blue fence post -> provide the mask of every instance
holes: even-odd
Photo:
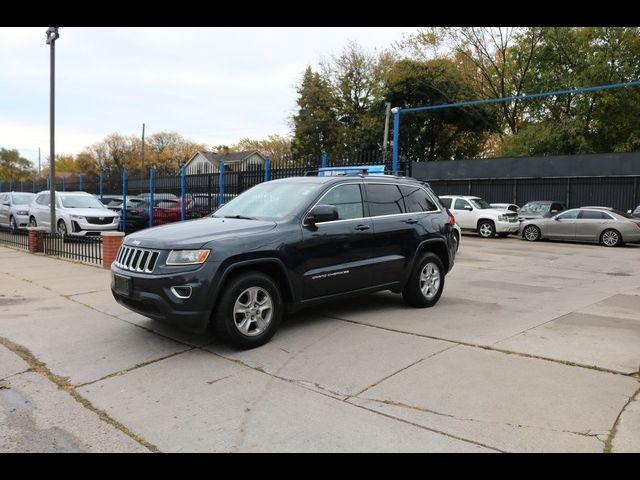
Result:
[[[80,174],[79,177],[79,190],[82,191],[83,191],[83,174]]]
[[[224,161],[220,161],[219,168],[219,196],[218,207],[222,206],[224,203],[224,190],[225,182],[224,178],[225,170]]]
[[[393,134],[393,145],[392,168],[393,175],[397,175],[398,169],[399,142],[400,111],[400,107],[395,107],[392,111],[394,115]]]
[[[35,178],[33,178],[32,181],[32,193],[36,193],[36,185]]]
[[[50,190],[51,188],[51,179],[50,174],[47,178],[47,190]]]
[[[321,168],[327,168],[327,165],[328,161],[327,154],[325,151],[322,151],[321,158]]]
[[[154,200],[155,178],[155,169],[150,167],[149,174],[149,187],[150,191],[149,202],[149,227],[153,227],[154,213]]]
[[[264,181],[266,182],[270,180],[270,176],[271,164],[270,160],[269,155],[265,155],[265,164]]]
[[[180,169],[181,181],[181,221],[184,221],[186,218],[186,169],[184,165]]]
[[[127,175],[126,170],[123,170],[122,177],[122,231],[126,233],[126,202],[127,182]]]
[[[101,171],[99,175],[99,191],[100,201],[103,202],[103,172]]]

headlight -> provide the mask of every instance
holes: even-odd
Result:
[[[167,265],[180,265],[201,264],[205,262],[209,255],[210,250],[207,249],[203,250],[172,250],[169,255],[166,262]]]
[[[84,220],[85,218],[84,216],[74,215],[70,215],[70,218],[74,220]]]
[[[28,210],[21,210],[17,211],[17,214],[20,215],[28,215]]]
[[[498,217],[498,221],[508,221],[508,217],[505,215],[499,215]]]

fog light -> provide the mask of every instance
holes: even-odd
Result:
[[[190,297],[192,293],[192,287],[190,286],[175,286],[170,289],[173,294],[177,297],[183,299],[191,298]]]

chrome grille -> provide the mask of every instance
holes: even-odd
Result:
[[[136,248],[122,245],[118,253],[115,261],[115,265],[120,268],[127,270],[139,272],[149,273],[153,272],[160,252],[141,248]]]

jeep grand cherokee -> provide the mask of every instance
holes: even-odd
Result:
[[[211,324],[216,335],[225,343],[243,349],[256,347],[267,342],[275,333],[285,312],[350,295],[386,290],[401,293],[408,304],[415,307],[430,307],[437,303],[443,291],[445,276],[453,266],[455,256],[454,219],[425,184],[409,178],[357,175],[333,177],[301,177],[276,180],[259,184],[232,200],[208,217],[144,230],[126,237],[112,266],[112,293],[119,303],[149,318],[173,323],[183,328],[202,333]]]

